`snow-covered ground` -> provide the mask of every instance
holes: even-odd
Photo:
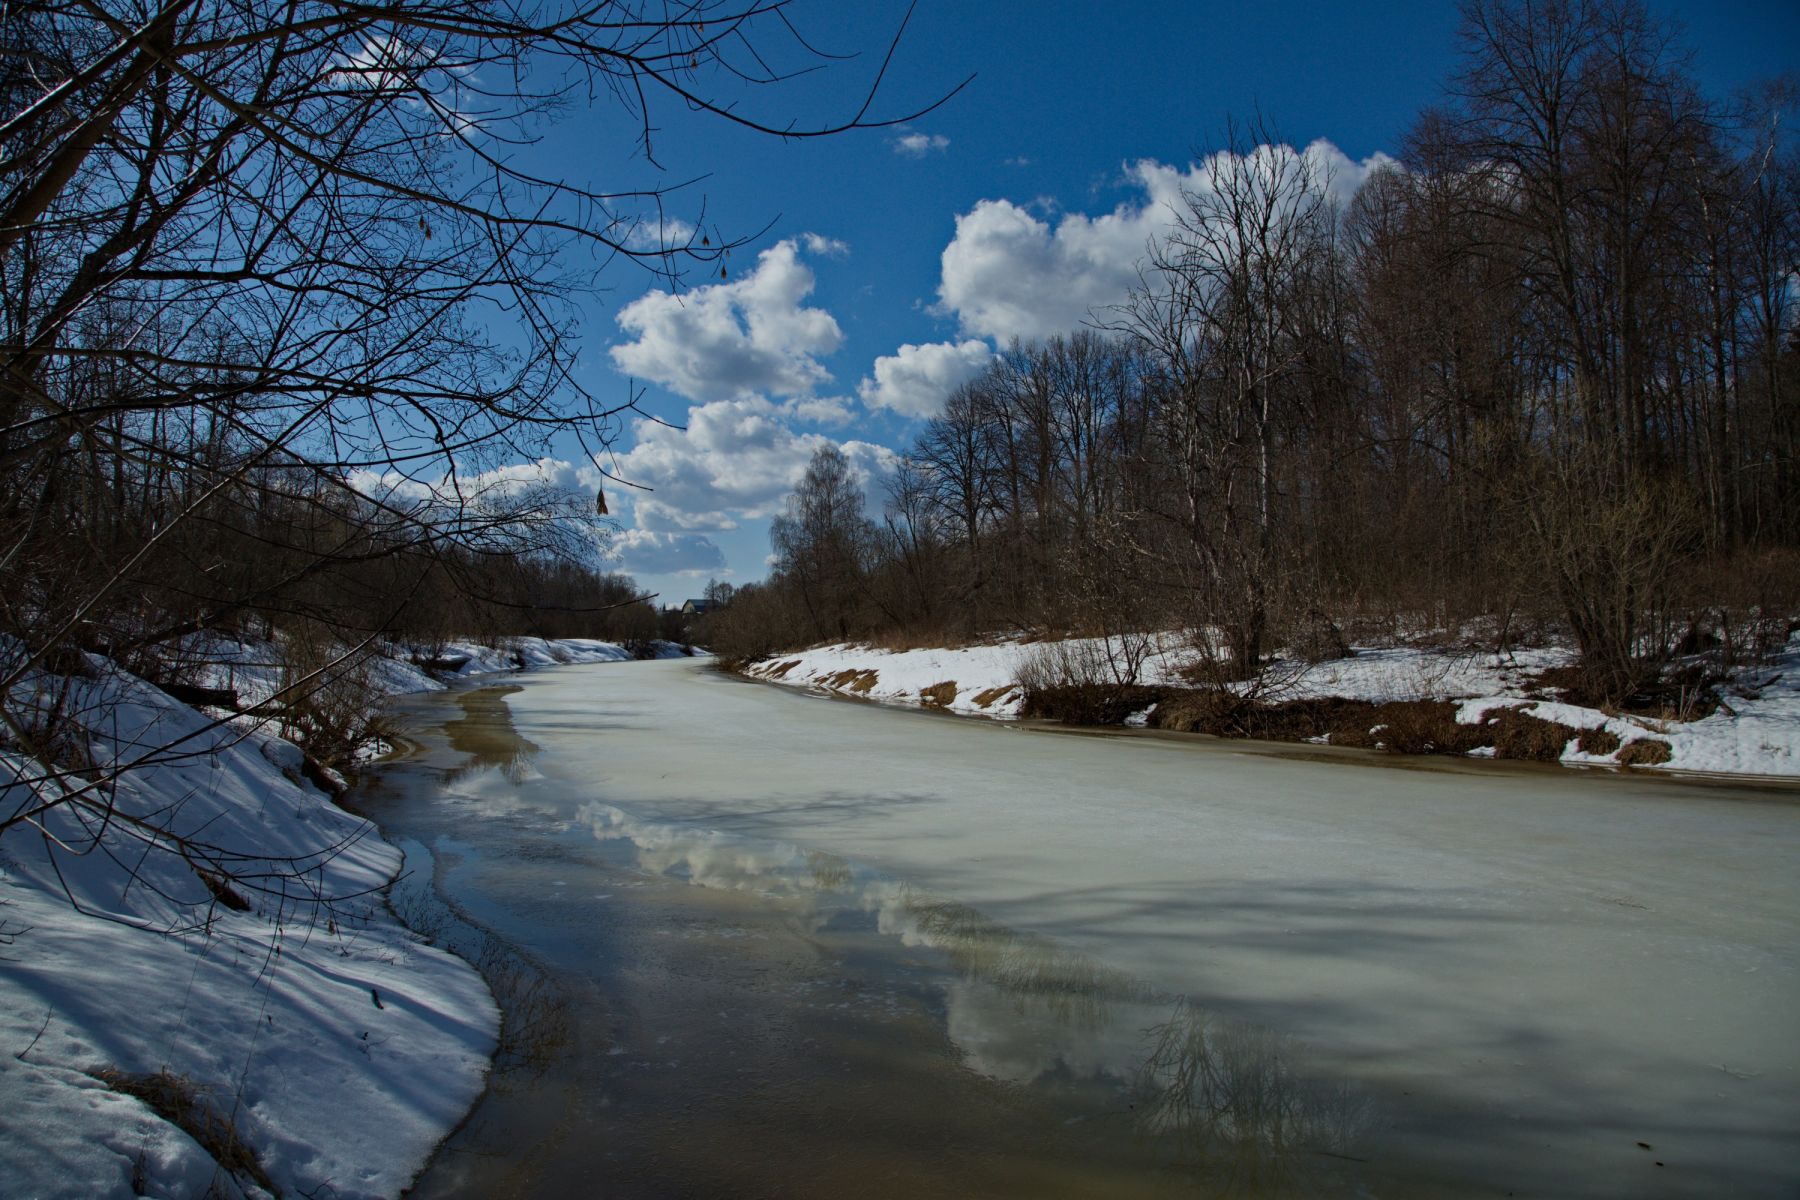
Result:
[[[1336,697],[1370,701],[1455,700],[1458,722],[1475,723],[1499,707],[1522,707],[1524,713],[1581,730],[1606,730],[1624,744],[1640,738],[1668,743],[1670,756],[1664,770],[1735,775],[1800,776],[1800,635],[1793,636],[1784,652],[1765,665],[1741,671],[1722,689],[1726,704],[1700,721],[1666,721],[1532,698],[1535,675],[1572,662],[1571,652],[1555,649],[1518,650],[1504,655],[1447,652],[1411,647],[1359,648],[1353,657],[1312,665],[1276,666],[1271,701]],[[1059,645],[1078,655],[1125,657],[1125,644],[1097,639],[1057,643],[1003,641],[964,647],[890,651],[865,645],[834,644],[776,656],[748,665],[744,673],[758,680],[1001,719],[1017,718],[1024,695],[1018,678]],[[1197,656],[1185,638],[1164,634],[1153,640],[1138,672],[1136,681],[1151,686],[1178,683]],[[1615,754],[1585,754],[1572,737],[1561,756],[1567,764],[1598,765],[1616,764]]]
[[[261,1195],[393,1196],[479,1094],[498,1027],[498,1011],[475,970],[403,929],[380,895],[402,860],[369,823],[337,807],[303,778],[301,751],[250,720],[209,716],[96,658],[92,677],[65,681],[83,729],[73,735],[85,771],[46,782],[39,764],[0,752],[0,820],[31,814],[0,839],[0,1196],[13,1197]],[[526,640],[501,648],[460,643],[436,651],[458,674],[631,657],[612,642]],[[245,704],[267,699],[283,671],[273,648],[212,640],[204,645],[206,686],[235,688]],[[132,1081],[232,1130],[255,1154],[265,1179],[226,1170],[194,1138],[127,1091]],[[401,651],[374,660],[367,675],[374,695],[445,687]],[[65,686],[39,677],[32,689]]]

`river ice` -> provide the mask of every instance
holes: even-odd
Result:
[[[520,733],[543,748],[534,765],[572,796],[592,796],[597,835],[631,824],[640,841],[682,831],[727,855],[731,840],[835,855],[920,894],[941,897],[1165,994],[1304,1043],[1312,1060],[1373,1096],[1379,1129],[1371,1152],[1399,1178],[1471,1195],[1792,1195],[1800,1169],[1800,809],[1792,792],[1470,765],[1412,770],[1352,755],[1317,759],[1232,744],[1076,736],[876,708],[744,682],[680,660],[560,670],[529,678],[508,700]],[[1037,1071],[1007,1039],[1005,1006],[952,999],[950,1021],[970,1056],[1006,1054],[1005,1072]],[[1080,1055],[1040,1039],[1029,1053]]]

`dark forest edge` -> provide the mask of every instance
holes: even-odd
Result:
[[[1782,651],[1800,611],[1800,346],[1793,321],[1800,246],[1800,159],[1782,121],[1794,101],[1791,81],[1725,100],[1702,94],[1675,34],[1633,3],[1465,5],[1461,62],[1444,105],[1417,118],[1398,165],[1379,169],[1345,202],[1316,161],[1260,122],[1227,131],[1176,208],[1172,235],[1150,247],[1136,294],[1077,334],[1012,346],[947,399],[886,480],[876,521],[846,461],[823,448],[772,530],[775,570],[768,582],[739,588],[697,635],[728,659],[829,642],[958,646],[994,636],[1125,638],[1148,630],[1189,630],[1199,654],[1205,728],[1247,728],[1287,719],[1240,714],[1273,667],[1477,627],[1492,650],[1550,642],[1576,651],[1556,690],[1581,704],[1631,711],[1663,707]]]

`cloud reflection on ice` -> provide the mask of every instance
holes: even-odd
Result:
[[[934,897],[860,864],[781,841],[750,839],[684,824],[643,820],[608,804],[583,804],[579,817],[601,841],[629,844],[639,870],[679,878],[699,887],[745,891],[789,905],[815,931],[848,913],[868,914],[877,930],[909,948],[929,950],[941,959],[947,1031],[966,1067],[995,1080],[1022,1086],[1050,1076],[1112,1082],[1128,1100],[1137,1133],[1166,1143],[1184,1162],[1208,1166],[1230,1194],[1285,1194],[1295,1190],[1320,1155],[1346,1156],[1368,1124],[1367,1101],[1356,1089],[1309,1074],[1300,1047],[1290,1038],[1208,1012],[1185,998],[1162,994],[1043,937],[1010,929],[968,906]]]

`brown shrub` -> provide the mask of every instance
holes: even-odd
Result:
[[[1669,762],[1672,757],[1672,749],[1669,743],[1660,739],[1638,738],[1626,744],[1617,754],[1617,761],[1626,766],[1654,766]]]
[[[921,690],[920,697],[922,704],[929,707],[947,708],[955,699],[959,691],[954,681],[944,681]]]
[[[866,639],[867,645],[889,651],[900,652],[918,649],[936,649],[953,648],[974,644],[966,637],[960,637],[943,628],[924,629],[896,628],[878,630]]]
[[[1122,725],[1127,717],[1161,701],[1162,694],[1158,689],[1141,686],[1120,687],[1115,685],[1074,684],[1033,689],[1026,692],[1020,711],[1022,717],[1059,721],[1065,724],[1091,726]]]
[[[1501,758],[1547,762],[1559,761],[1570,740],[1577,736],[1578,731],[1570,726],[1529,715],[1516,708],[1508,708],[1490,716],[1484,724],[1491,733],[1496,757]]]
[[[1169,694],[1154,715],[1157,728],[1234,737],[1250,737],[1271,740],[1306,740],[1324,737],[1333,745],[1357,748],[1384,748],[1401,754],[1461,754],[1492,741],[1481,726],[1460,725],[1455,719],[1456,705],[1442,701],[1410,701],[1382,703],[1340,698],[1317,698],[1274,704],[1257,703],[1226,689],[1195,689]]]
[[[1566,702],[1585,705],[1596,698],[1588,695],[1585,689],[1587,678],[1578,666],[1566,665],[1545,668],[1526,678],[1534,694]]]
[[[1457,705],[1451,701],[1415,700],[1390,702],[1374,706],[1373,717],[1383,728],[1369,731],[1389,751],[1408,754],[1462,754],[1491,743],[1491,733],[1486,726],[1461,724],[1456,719]],[[1344,744],[1335,733],[1332,744]]]
[[[1152,723],[1156,728],[1182,732],[1196,732],[1225,737],[1247,736],[1246,723],[1252,703],[1227,689],[1217,688],[1175,690],[1164,695],[1153,714]]]
[[[1585,754],[1604,756],[1614,754],[1619,750],[1621,743],[1617,735],[1606,729],[1585,729],[1580,732],[1578,740],[1578,749]]]

